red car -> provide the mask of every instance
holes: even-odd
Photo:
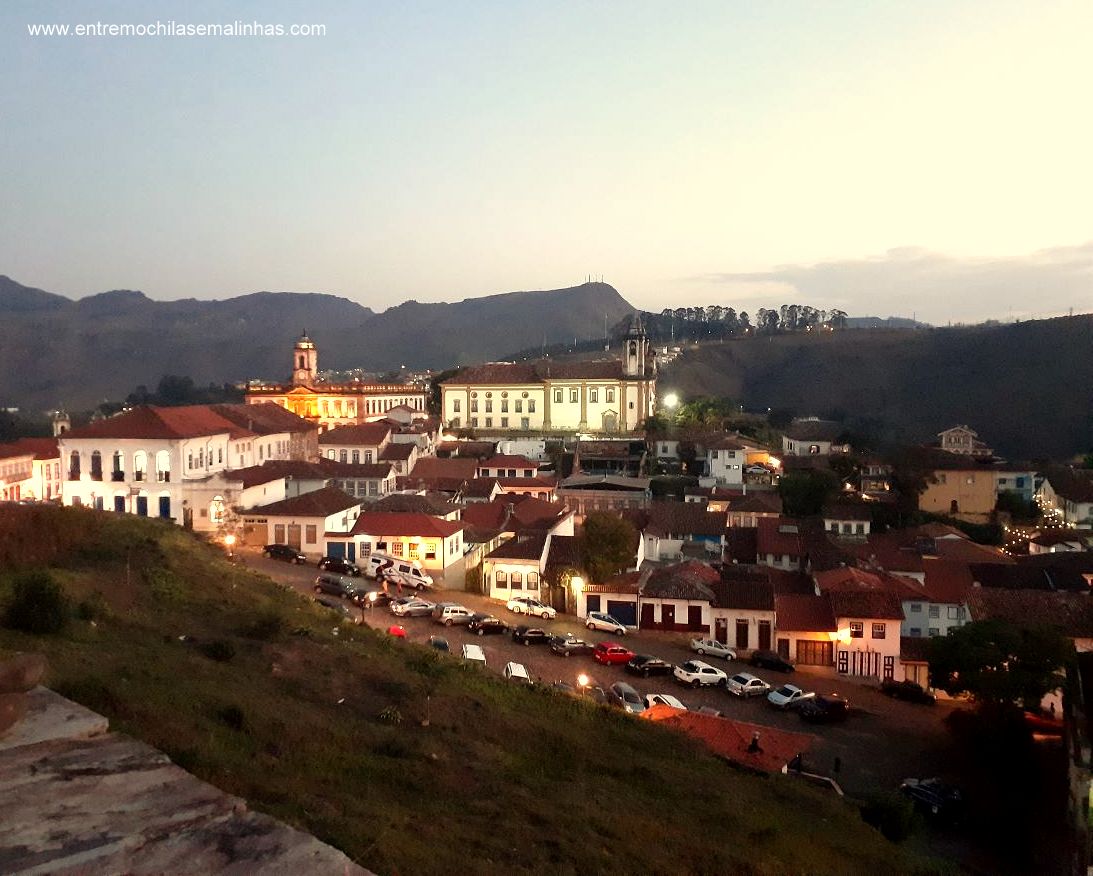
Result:
[[[610,642],[600,642],[593,648],[593,657],[595,661],[605,665],[626,664],[635,657],[635,653],[620,645]]]

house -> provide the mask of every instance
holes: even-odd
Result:
[[[605,612],[627,626],[636,627],[638,623],[638,602],[641,580],[649,571],[628,571],[599,584],[586,583],[575,593],[574,610],[578,618],[586,618],[590,612]]]
[[[871,531],[872,516],[867,506],[860,502],[836,501],[825,506],[822,512],[824,530],[836,536],[846,539],[866,539]]]
[[[923,557],[923,580],[905,590],[901,600],[905,619],[899,635],[904,638],[915,638],[944,636],[967,623],[969,618],[968,597],[976,583],[968,563],[938,557]]]
[[[442,422],[450,429],[468,428],[489,433],[536,432],[562,432],[622,433],[639,431],[655,409],[656,371],[649,357],[648,337],[636,315],[624,340],[622,359],[576,362],[544,361],[513,363],[494,363],[468,368],[441,384]]]
[[[319,433],[341,426],[354,425],[385,416],[394,409],[404,406],[414,411],[425,412],[427,389],[412,384],[394,383],[370,383],[328,384],[320,379],[317,365],[318,359],[317,347],[305,332],[296,343],[292,355],[292,379],[290,384],[253,383],[246,389],[245,404],[273,403],[310,422]]]
[[[325,487],[321,489],[245,511],[245,516],[257,527],[264,523],[266,531],[265,543],[288,544],[311,556],[347,556],[354,560],[352,552],[339,551],[336,545],[344,542],[351,531],[361,512],[360,500],[332,487]]]
[[[678,564],[651,569],[642,578],[638,595],[639,627],[644,630],[661,630],[671,632],[693,632],[697,634],[707,634],[711,626],[710,609],[716,595],[712,585],[720,582],[720,573],[706,563],[692,560]]]
[[[804,521],[780,517],[776,518],[764,517],[757,520],[756,534],[757,560],[759,564],[787,570],[802,571],[807,568],[809,551],[804,534],[806,527]]]
[[[750,443],[738,434],[713,436],[703,444],[705,466],[707,474],[719,485],[738,486],[745,483],[748,466],[770,466],[771,458],[767,450]]]
[[[357,464],[337,462],[330,459],[320,459],[316,466],[330,481],[331,485],[357,498],[374,501],[389,495],[394,491],[396,482],[396,468],[391,462],[384,460],[378,462]]]
[[[925,512],[948,515],[976,522],[986,520],[995,509],[997,502],[997,476],[993,467],[978,463],[972,455],[939,454],[934,458],[934,470],[919,498],[919,509]]]
[[[477,468],[477,460],[472,457],[442,457],[419,457],[408,475],[397,480],[400,489],[439,491],[454,496],[460,495],[468,483],[474,479]]]
[[[418,512],[375,511],[362,509],[350,529],[327,533],[327,549],[331,556],[345,556],[352,560],[363,560],[373,553],[384,553],[420,563],[422,568],[445,586],[462,588],[464,582],[463,541],[464,523],[460,520],[449,520]]]
[[[557,497],[568,505],[581,518],[594,511],[606,511],[619,512],[624,510],[645,507],[650,500],[650,479],[615,475],[598,476],[575,474],[561,481],[556,490]]]
[[[61,493],[64,503],[145,516],[153,515],[208,532],[222,526],[225,501],[215,491],[216,479],[224,473],[272,460],[287,460],[312,443],[303,436],[314,429],[307,423],[284,412],[271,419],[258,405],[244,427],[238,424],[240,406],[196,405],[176,407],[140,406],[62,433],[58,440],[62,463],[67,467]]]
[[[713,638],[736,649],[738,655],[754,649],[767,650],[771,647],[772,633],[776,623],[775,588],[773,570],[756,566],[726,565],[721,568],[720,580],[712,586],[715,596],[710,611]]]
[[[442,458],[461,457],[481,460],[491,458],[496,452],[499,443],[493,441],[469,440],[446,440],[438,443],[436,449],[436,456]]]
[[[55,437],[28,437],[0,445],[0,499],[7,501],[27,500],[48,501],[60,501],[62,493],[61,459],[58,442]]]
[[[535,477],[504,477],[495,479],[498,493],[503,496],[522,496],[536,498],[550,503],[555,500],[557,483],[553,477],[537,476]]]
[[[1039,532],[1030,539],[1028,548],[1030,555],[1065,552],[1078,552],[1088,550],[1090,536],[1089,532],[1066,528],[1056,528]]]
[[[419,449],[416,443],[396,443],[392,442],[383,448],[379,455],[378,460],[392,466],[397,476],[404,476],[409,474],[413,469],[419,457]]]
[[[1056,523],[1086,529],[1093,528],[1093,470],[1059,466],[1050,468],[1043,472],[1043,480],[1036,493],[1036,500],[1045,514],[1050,516]]]
[[[969,596],[971,618],[976,621],[991,619],[1003,620],[1020,627],[1050,627],[1056,629],[1073,641],[1076,649],[1080,653],[1093,651],[1093,602],[1088,593],[1058,592],[1039,590],[1014,590],[984,587],[975,589]]]
[[[390,445],[393,429],[390,423],[383,422],[371,422],[330,428],[318,436],[320,454],[324,458],[344,464],[371,464],[380,460],[380,454]]]
[[[780,517],[783,509],[781,497],[775,491],[751,491],[738,498],[730,499],[728,503],[727,526],[731,528],[738,527],[757,527],[760,519],[776,519]]]
[[[492,457],[479,463],[476,472],[476,477],[515,478],[525,478],[529,479],[538,477],[539,464],[523,456],[501,455]]]
[[[723,551],[727,514],[708,510],[701,504],[671,501],[652,501],[643,509],[624,513],[642,534],[642,559],[658,561],[682,559],[685,553],[699,557],[720,561]]]
[[[874,497],[881,497],[890,493],[892,489],[892,478],[893,470],[892,466],[875,458],[868,458],[861,463],[859,474],[860,479],[859,488],[862,493]]]
[[[830,601],[826,596],[812,593],[778,593],[774,596],[778,651],[784,657],[802,666],[835,666],[835,643],[838,637],[839,629]]]
[[[942,451],[958,454],[980,457],[993,457],[993,450],[980,440],[978,434],[967,425],[958,425],[938,433],[939,440],[938,444]]]
[[[904,617],[899,597],[893,592],[870,590],[838,590],[827,594],[837,626],[835,653],[836,672],[844,675],[891,679],[902,675],[900,664],[900,630]]]
[[[500,544],[482,559],[482,582],[486,593],[493,598],[507,601],[516,596],[530,596],[537,599],[541,597],[542,574],[546,566],[550,537],[548,532],[536,532],[516,536]]]
[[[848,445],[837,442],[845,430],[839,422],[814,417],[794,419],[783,435],[783,454],[787,456],[826,456],[835,453],[848,453],[850,449]]]

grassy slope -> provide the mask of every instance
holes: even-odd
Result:
[[[687,394],[725,395],[742,401],[750,408],[789,408],[801,415],[822,414],[839,409],[857,417],[877,417],[891,427],[891,438],[914,441],[933,440],[937,432],[958,423],[969,423],[987,442],[1010,458],[1065,457],[1093,448],[1093,422],[1088,415],[1093,403],[1093,315],[1000,326],[912,331],[851,331],[815,336],[790,335],[706,345],[687,354],[667,368],[659,384]]]
[[[0,629],[0,650],[39,650],[49,655],[52,687],[110,717],[113,727],[156,745],[202,778],[328,841],[379,873],[484,872],[812,873],[885,871],[914,872],[923,865],[864,825],[846,803],[780,777],[764,778],[738,773],[669,731],[547,692],[520,689],[420,648],[388,640],[365,628],[343,628],[335,637],[331,617],[264,577],[224,563],[218,552],[174,528],[151,521],[68,509],[9,507],[0,511],[0,568],[10,573],[14,561],[54,567],[75,601],[101,591],[110,609],[94,624],[76,619],[61,636],[40,638]],[[237,652],[227,663],[203,656],[201,643],[230,640]],[[241,709],[246,727],[235,730],[223,716],[226,706]],[[401,726],[383,723],[378,714],[391,705],[403,716]],[[9,580],[0,575],[0,600],[6,599]],[[270,633],[275,617],[284,630]]]

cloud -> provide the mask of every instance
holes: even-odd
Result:
[[[1076,246],[1050,248],[1022,256],[999,258],[958,258],[915,247],[893,248],[881,256],[804,265],[780,265],[769,271],[707,274],[688,279],[718,290],[717,300],[730,304],[730,298],[773,307],[793,301],[828,309],[839,307],[852,315],[911,316],[936,324],[1040,317],[1093,310],[1093,241]]]

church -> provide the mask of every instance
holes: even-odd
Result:
[[[452,429],[472,429],[488,433],[550,432],[563,433],[585,432],[609,435],[639,432],[655,408],[656,372],[655,361],[650,358],[648,338],[639,317],[635,315],[624,339],[622,359],[562,362],[553,360],[517,363],[489,363],[464,369],[441,385],[443,426]]]
[[[412,384],[390,383],[367,383],[327,384],[318,378],[318,352],[315,344],[305,331],[295,345],[293,353],[292,381],[290,385],[278,384],[248,386],[245,396],[246,404],[276,403],[295,414],[316,424],[321,432],[340,426],[355,425],[382,418],[395,407],[402,407],[425,416],[427,391]]]

